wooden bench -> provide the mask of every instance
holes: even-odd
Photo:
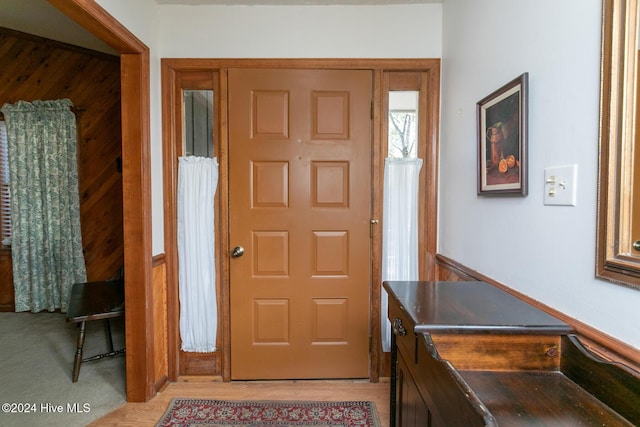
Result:
[[[384,286],[389,294],[389,318],[393,326],[391,376],[390,425],[400,427],[420,427],[427,425],[435,427],[558,426],[640,426],[640,374],[627,367],[603,360],[583,347],[570,326],[509,294],[484,282],[385,282]]]
[[[108,281],[80,283],[74,284],[71,291],[66,317],[67,322],[79,323],[79,330],[73,368],[73,382],[77,382],[82,361],[92,361],[125,353],[125,349],[114,350],[109,319],[124,317],[124,283],[122,279]],[[107,336],[108,352],[83,359],[83,349],[85,338],[86,321],[104,320]]]

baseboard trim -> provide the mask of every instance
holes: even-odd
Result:
[[[543,304],[513,289],[454,260],[443,255],[437,254],[436,259],[437,280],[449,280],[450,274],[442,274],[442,269],[456,277],[456,280],[471,280],[487,282],[546,312],[572,326],[575,330],[582,343],[592,351],[607,360],[625,365],[640,374],[640,350],[629,345],[567,315]]]
[[[162,375],[155,383],[154,386],[155,394],[157,394],[163,390],[168,384],[168,378],[166,375]]]

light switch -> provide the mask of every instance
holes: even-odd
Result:
[[[544,186],[544,205],[576,206],[577,165],[573,165],[559,166],[545,168],[545,172],[544,177],[545,181]]]

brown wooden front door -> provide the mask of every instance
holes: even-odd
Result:
[[[371,166],[371,71],[353,70],[230,69],[229,75],[229,236],[231,247],[242,247],[245,254],[231,258],[230,266],[231,378],[236,379],[368,378],[369,337]]]

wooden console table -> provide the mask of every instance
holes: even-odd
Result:
[[[384,287],[389,295],[389,318],[392,324],[391,426],[509,426],[526,426],[589,425],[623,426],[640,425],[640,375],[624,367],[599,360],[581,346],[570,326],[506,292],[487,283],[475,282],[385,282]]]

